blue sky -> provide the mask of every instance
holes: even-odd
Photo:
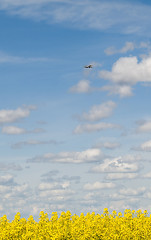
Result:
[[[150,88],[151,84],[151,43],[150,18],[151,6],[150,1],[116,1],[86,0],[82,1],[62,0],[29,0],[25,2],[18,0],[0,0],[0,80],[0,193],[1,197],[0,206],[0,215],[6,214],[11,220],[19,210],[24,218],[32,214],[36,220],[42,210],[50,214],[54,211],[60,212],[70,210],[73,214],[92,212],[101,213],[106,206],[110,210],[124,211],[126,209],[147,209],[150,214],[151,186],[150,188],[151,170],[150,162],[151,140]],[[88,64],[93,64],[93,69],[87,69],[83,67]]]

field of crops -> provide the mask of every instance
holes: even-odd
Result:
[[[104,209],[103,214],[87,213],[85,216],[82,212],[80,216],[76,215],[71,215],[70,211],[60,213],[62,214],[58,218],[57,212],[53,212],[50,220],[47,213],[40,212],[39,222],[36,222],[31,215],[27,220],[25,218],[21,218],[20,213],[16,214],[13,221],[9,222],[6,215],[0,218],[0,240],[22,239],[26,239],[49,240],[47,239],[56,240],[65,240],[70,239],[77,240],[102,239],[106,239],[110,240],[115,239],[146,239],[144,240],[151,239],[151,216],[148,216],[147,211],[142,212],[141,210],[136,211],[132,210],[125,210],[124,214],[113,211],[111,215],[108,211],[108,209]]]

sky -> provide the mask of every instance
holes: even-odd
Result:
[[[22,217],[28,218],[31,214],[37,220],[41,211],[47,212],[50,217],[52,212],[59,212],[70,210],[72,214],[77,214],[91,212],[102,213],[104,208],[108,208],[110,212],[115,210],[122,213],[125,209],[138,210],[147,210],[151,214],[151,184],[151,109],[151,21],[150,17],[151,7],[150,1],[144,0],[123,1],[113,0],[85,0],[81,1],[67,0],[0,0],[0,157],[0,216],[7,215],[10,220],[20,211]],[[91,69],[83,67],[90,64],[94,65]]]

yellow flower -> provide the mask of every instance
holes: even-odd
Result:
[[[21,218],[21,214],[19,213],[16,214],[13,221],[11,222],[8,220],[6,215],[0,218],[0,240],[53,240],[100,240],[124,240],[131,239],[138,240],[142,239],[149,240],[151,239],[151,214],[148,218],[147,214],[147,210],[141,211],[140,209],[136,211],[134,210],[126,209],[123,217],[121,212],[118,213],[114,210],[111,215],[106,207],[102,214],[95,214],[95,212],[85,214],[81,212],[80,216],[74,214],[73,217],[70,211],[62,212],[59,218],[57,212],[53,212],[51,218],[48,218],[48,214],[41,211],[40,214],[39,220],[37,223],[31,215],[27,220],[25,218]]]

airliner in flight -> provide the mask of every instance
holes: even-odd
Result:
[[[85,68],[92,68],[94,66],[90,64],[91,65],[87,65],[83,67]]]

